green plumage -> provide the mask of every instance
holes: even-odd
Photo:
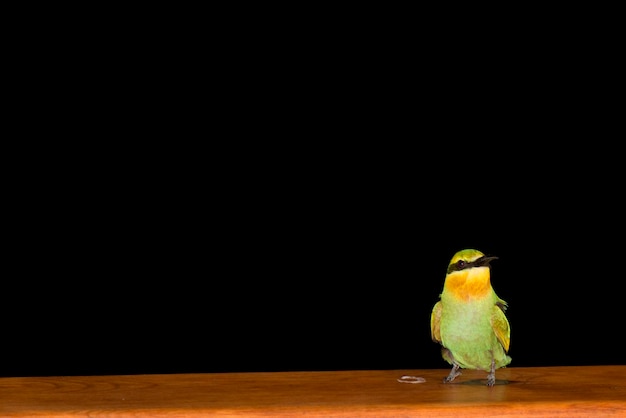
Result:
[[[508,365],[511,361],[511,357],[507,355],[510,339],[510,327],[504,312],[507,306],[506,302],[498,297],[491,286],[489,262],[496,257],[486,257],[479,250],[462,250],[455,255],[450,263],[440,300],[434,306],[431,317],[431,335],[434,340],[442,345],[442,357],[454,367],[443,382],[450,382],[460,374],[458,368],[483,370],[489,373],[487,383],[491,387],[495,382],[495,370]]]

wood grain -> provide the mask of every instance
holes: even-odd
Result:
[[[626,366],[607,366],[518,368],[511,367],[498,370],[496,386],[490,388],[485,385],[486,372],[466,371],[451,384],[442,384],[442,378],[448,374],[448,369],[412,370],[300,372],[250,373],[164,374],[100,376],[21,377],[0,378],[0,417],[8,417],[244,417],[458,417],[555,417],[626,416]],[[396,381],[403,375],[423,376],[425,383],[409,384]]]

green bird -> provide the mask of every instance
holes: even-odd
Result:
[[[492,287],[490,277],[490,262],[499,257],[487,256],[475,249],[465,249],[456,253],[449,263],[442,292],[439,296],[440,300],[433,306],[430,323],[432,340],[442,345],[442,358],[453,366],[448,376],[443,379],[444,383],[452,382],[460,373],[459,368],[481,370],[488,372],[487,385],[492,387],[495,383],[495,371],[499,368],[507,366],[511,361],[511,357],[507,355],[510,343],[510,326],[505,314],[507,303],[498,297]]]

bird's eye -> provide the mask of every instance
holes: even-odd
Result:
[[[459,260],[458,263],[457,262],[459,268],[461,268],[465,267],[466,263],[464,260]]]

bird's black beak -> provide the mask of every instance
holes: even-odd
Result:
[[[484,256],[474,261],[474,266],[478,267],[485,266],[490,267],[490,262],[499,258],[495,256]]]

